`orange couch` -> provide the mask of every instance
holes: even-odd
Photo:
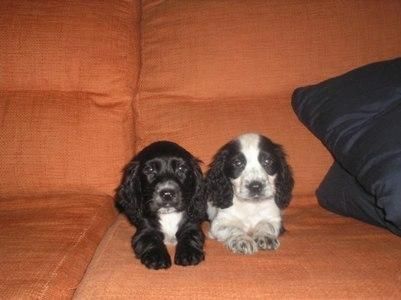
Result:
[[[399,299],[401,295],[401,239],[383,229],[332,214],[318,206],[314,193],[332,161],[329,153],[314,136],[302,126],[291,109],[290,98],[294,88],[320,81],[364,64],[401,55],[401,2],[365,0],[287,1],[233,1],[125,0],[19,1],[5,0],[0,3],[0,298],[78,298],[159,298],[163,299],[256,298],[388,298]],[[113,194],[121,175],[121,169],[136,151],[155,140],[168,139],[180,143],[203,161],[205,170],[215,151],[226,141],[239,134],[248,131],[260,132],[285,146],[294,170],[296,183],[293,200],[285,215],[286,232],[277,252],[262,252],[252,256],[235,255],[214,240],[206,240],[206,261],[196,267],[172,267],[165,271],[149,271],[134,258],[129,242],[134,230],[113,206]]]

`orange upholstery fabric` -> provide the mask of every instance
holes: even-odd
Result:
[[[52,192],[112,193],[119,180],[121,168],[132,154],[133,138],[132,102],[136,89],[136,84],[139,71],[139,6],[137,1],[82,1],[77,0],[64,2],[50,1],[0,1],[0,123],[0,191],[3,196],[8,195],[42,194]]]
[[[142,64],[139,99],[136,104],[138,149],[157,139],[170,139],[181,143],[207,163],[217,148],[229,139],[246,131],[258,131],[272,137],[286,148],[295,172],[295,194],[312,194],[326,171],[331,160],[327,151],[295,120],[290,104],[291,91],[297,86],[314,83],[362,64],[399,55],[401,51],[400,18],[401,5],[400,1],[387,1],[385,5],[380,5],[375,1],[295,1],[174,1],[144,0],[143,4],[142,37]]]
[[[108,197],[85,195],[59,195],[57,196],[37,198],[33,197],[0,199],[0,294],[2,299],[57,299],[70,298],[81,279],[92,257],[99,242],[109,226],[115,219],[112,197]]]
[[[157,139],[169,139],[180,143],[204,162],[203,169],[207,170],[207,165],[219,147],[234,137],[245,132],[262,132],[284,146],[289,157],[289,161],[295,172],[295,193],[300,194],[310,194],[316,187],[325,174],[326,168],[331,162],[331,157],[316,138],[315,138],[300,124],[288,103],[288,99],[276,98],[268,100],[261,98],[237,99],[220,99],[208,102],[187,100],[172,98],[150,99],[138,106],[138,120],[144,120],[138,123],[137,129],[141,131],[137,134],[142,138],[140,147]],[[143,117],[153,115],[152,123],[142,119]]]
[[[1,34],[0,55],[2,78],[0,85],[0,89],[7,90],[40,90],[81,91],[97,93],[108,97],[104,97],[104,104],[116,104],[126,101],[132,94],[138,74],[138,50],[139,12],[138,1],[132,0],[94,1],[74,0],[65,2],[38,0],[40,1],[19,0],[21,1],[3,0],[0,5],[1,18],[0,23]]]
[[[275,252],[259,252],[251,257],[233,254],[220,243],[208,239],[205,246],[206,260],[197,267],[180,267],[174,265],[166,271],[149,271],[135,258],[130,245],[130,240],[134,230],[122,216],[110,229],[101,243],[87,272],[75,295],[76,299],[93,299],[105,297],[109,298],[170,299],[281,299],[396,299],[401,297],[401,280],[399,273],[401,266],[401,239],[384,230],[350,219],[335,215],[310,203],[316,199],[297,199],[298,205],[289,207],[286,214],[286,227],[288,231],[281,237],[281,247]]]
[[[132,150],[128,142],[131,138],[128,133],[133,121],[127,118],[129,109],[125,104],[112,108],[105,106],[98,102],[98,95],[92,93],[76,92],[65,92],[19,91],[17,92],[0,92],[0,102],[1,120],[3,125],[0,134],[0,189],[2,196],[27,195],[67,192],[88,193],[103,193],[112,194],[113,190],[117,185],[121,175],[120,171]]]
[[[267,1],[261,0],[239,1],[233,2],[229,0],[215,1],[143,0],[143,68],[141,76],[141,98],[156,97],[162,95],[192,97],[203,100],[214,98],[237,97],[235,98],[287,96],[296,86],[319,81],[365,63],[399,55],[401,40],[399,29],[401,22],[399,15],[401,5],[400,1],[387,1],[385,5],[378,5],[376,0],[360,0],[349,2],[333,0],[323,1],[309,1],[291,0],[283,2],[279,0]]]

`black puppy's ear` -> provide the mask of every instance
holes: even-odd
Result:
[[[190,219],[196,222],[204,221],[207,217],[206,214],[206,210],[207,206],[205,196],[205,186],[203,176],[201,169],[199,165],[200,161],[193,157],[191,161],[191,166],[193,171],[194,189],[194,193],[192,198],[190,201],[187,212]]]
[[[275,202],[280,209],[286,208],[289,204],[292,196],[292,192],[294,185],[294,181],[292,172],[291,168],[287,163],[286,159],[286,155],[282,147],[282,146],[276,144],[275,152],[278,159],[278,164],[279,168],[276,179],[275,184],[276,187]]]
[[[220,208],[226,208],[232,205],[233,195],[233,190],[232,185],[229,179],[225,174],[224,169],[226,160],[228,156],[228,151],[224,149],[218,152],[215,156],[206,175],[206,197],[207,201],[212,203],[213,206]]]
[[[139,166],[139,162],[135,161],[131,161],[124,169],[124,173],[121,184],[117,189],[116,194],[116,198],[118,207],[125,213],[132,222],[136,223],[137,220],[141,218],[142,214],[142,202],[141,189],[140,182],[138,174]]]

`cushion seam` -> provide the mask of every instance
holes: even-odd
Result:
[[[87,234],[87,233],[91,227],[92,229],[95,219],[98,217],[99,213],[98,211],[92,218],[90,223],[84,231],[82,232],[77,240],[71,247],[68,251],[66,251],[62,258],[56,266],[54,270],[52,271],[50,276],[38,298],[43,299],[48,290],[50,286],[50,284],[57,276],[58,275],[58,271],[61,267],[67,258],[71,253],[74,249],[76,249],[79,244]]]

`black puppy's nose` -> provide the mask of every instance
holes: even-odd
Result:
[[[263,187],[263,183],[259,181],[251,181],[248,186],[249,191],[254,194],[258,194],[262,191]]]
[[[160,196],[163,200],[167,202],[171,201],[175,198],[176,194],[176,192],[172,189],[164,189],[159,192]]]

